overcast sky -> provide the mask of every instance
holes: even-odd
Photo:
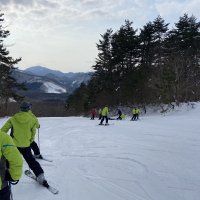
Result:
[[[22,61],[18,64],[20,69],[24,69],[31,66],[39,65],[65,72],[73,71],[74,72],[83,72],[92,71],[91,67],[95,62],[97,55],[96,43],[101,39],[100,34],[104,34],[107,29],[111,28],[115,31],[119,29],[126,19],[133,21],[134,28],[140,28],[148,22],[153,20],[159,15],[164,18],[165,22],[170,23],[172,27],[174,23],[178,21],[179,17],[185,13],[192,14],[200,20],[200,0],[112,0],[0,0],[0,9],[4,16],[6,29],[9,30],[11,35],[6,39],[5,43],[13,58],[22,57]]]

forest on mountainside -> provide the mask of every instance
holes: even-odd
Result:
[[[100,39],[97,44],[98,53],[95,64],[92,67],[94,71],[91,79],[87,84],[83,83],[66,100],[66,105],[61,105],[55,109],[63,114],[56,113],[56,116],[83,114],[92,108],[99,108],[106,104],[113,107],[122,106],[126,106],[131,107],[135,105],[145,108],[148,105],[158,105],[165,104],[173,107],[174,104],[178,105],[183,102],[199,101],[200,97],[200,23],[196,17],[192,15],[185,14],[175,23],[173,28],[169,28],[170,24],[166,22],[160,15],[154,20],[146,23],[143,27],[139,29],[133,27],[133,22],[126,20],[124,24],[115,32],[112,28],[107,29],[105,33],[100,35]],[[0,108],[0,112],[4,115],[8,114],[8,104],[11,99],[16,102],[22,101],[25,98],[19,94],[19,90],[26,89],[23,84],[19,84],[12,76],[12,72],[16,69],[15,66],[22,58],[13,59],[10,55],[4,44],[4,39],[10,35],[9,30],[4,30],[3,21],[4,23],[3,14],[0,14]],[[47,109],[43,109],[43,113],[39,116],[55,115],[54,113],[48,114],[54,104],[49,104]]]
[[[124,24],[115,32],[110,28],[102,35],[97,45],[98,53],[95,64],[92,68],[94,69],[94,73],[88,84],[83,84],[67,99],[66,106],[69,113],[83,113],[94,107],[101,107],[106,104],[110,106],[131,106],[136,105],[144,108],[148,105],[152,104],[157,105],[166,104],[170,106],[177,105],[183,102],[198,101],[200,97],[200,23],[195,16],[188,16],[188,14],[184,14],[174,26],[171,30],[168,23],[160,16],[151,22],[146,23],[140,30],[133,27],[133,22],[126,20]]]

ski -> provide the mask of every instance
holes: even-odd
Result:
[[[49,162],[53,162],[53,160],[46,158],[42,157],[44,158],[39,158],[35,157],[35,159],[39,160],[43,160]]]
[[[39,160],[43,160],[49,162],[53,162],[53,160],[43,157],[44,156],[40,157],[34,156],[35,159]]]
[[[105,126],[114,125],[114,123],[109,123],[111,124],[98,124],[98,126]]]
[[[40,185],[46,188],[53,194],[58,194],[59,192],[57,189],[51,186],[47,183],[48,184],[42,185]],[[29,170],[25,170],[25,172],[24,172],[26,176],[30,177],[31,178],[36,181],[37,181],[36,178],[36,176]]]

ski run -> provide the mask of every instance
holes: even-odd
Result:
[[[120,200],[199,200],[200,196],[200,103],[195,103],[194,108],[188,107],[181,107],[174,111],[164,115],[149,112],[145,115],[141,115],[139,121],[130,121],[131,116],[121,121],[112,121],[113,126],[98,126],[99,120],[91,120],[85,117],[76,117],[38,118],[41,124],[39,141],[42,155],[53,162],[48,162],[44,160],[38,160],[45,171],[45,176],[49,184],[60,191],[56,196],[24,174],[19,182],[16,186],[12,186],[13,199],[16,200]],[[0,125],[2,125],[8,118],[0,118]],[[24,160],[24,171],[29,169]]]

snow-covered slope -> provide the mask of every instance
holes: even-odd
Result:
[[[110,121],[111,126],[98,126],[99,121],[97,119],[93,121],[88,118],[78,117],[56,118],[39,118],[41,126],[40,133],[40,143],[42,154],[49,159],[53,159],[52,163],[40,161],[49,182],[61,191],[57,196],[53,195],[33,181],[24,175],[18,184],[12,187],[14,200],[89,200],[199,200],[200,194],[200,130],[199,126],[200,112],[200,104],[197,104],[194,109],[184,109],[163,115],[158,114],[141,116],[139,121],[136,122],[130,121],[130,117],[123,121]],[[1,126],[7,119],[0,119]],[[29,168],[24,161],[24,170]]]
[[[71,94],[75,89],[79,87],[81,83],[86,83],[90,80],[92,73],[81,73],[83,72],[76,73],[68,72],[70,73],[65,73],[58,71],[39,66],[34,66],[36,67],[31,67],[25,70],[17,70],[13,71],[13,77],[20,83],[24,83],[26,87],[28,90],[22,92],[24,96],[31,98],[34,94],[34,99],[40,100],[42,94],[44,97],[46,93],[62,94]],[[47,94],[46,97],[49,98],[49,95]],[[60,100],[58,94],[58,99]],[[38,95],[39,92],[41,95]],[[54,99],[55,100],[56,96]]]
[[[57,83],[47,79],[46,81],[44,78],[40,77],[32,77],[34,78],[30,79],[27,85],[30,87],[31,85],[32,89],[33,89],[36,84],[35,90],[39,91],[38,90],[38,88],[41,92],[42,91],[46,93],[58,93],[56,94],[66,93],[67,91],[65,87],[60,84]]]
[[[40,87],[47,93],[66,93],[66,89],[60,86],[55,84],[55,83],[48,82],[44,82],[42,86]]]

